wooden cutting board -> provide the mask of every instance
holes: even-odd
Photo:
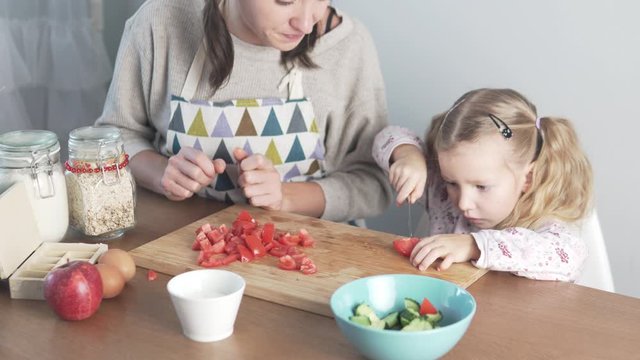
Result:
[[[137,265],[172,275],[176,275],[186,271],[200,268],[197,264],[198,251],[191,250],[197,228],[207,222],[215,226],[222,224],[230,225],[241,210],[245,209],[261,224],[268,222],[274,223],[277,231],[296,233],[302,228],[307,229],[317,243],[311,248],[300,248],[317,264],[318,272],[312,275],[305,275],[298,271],[285,271],[277,268],[277,258],[269,255],[249,263],[236,262],[224,268],[243,276],[247,283],[245,294],[250,296],[323,315],[332,316],[329,304],[330,297],[337,288],[352,280],[372,275],[398,273],[421,274],[448,280],[466,288],[488,271],[476,268],[468,263],[454,264],[448,271],[440,272],[430,269],[423,273],[411,265],[407,259],[396,253],[392,245],[395,235],[283,212],[264,210],[244,205],[234,205],[195,222],[130,251]]]

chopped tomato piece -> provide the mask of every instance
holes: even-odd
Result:
[[[426,297],[423,300],[419,311],[420,315],[431,314],[436,314],[437,310]]]
[[[237,248],[239,243],[234,241],[228,241],[225,246],[224,249],[224,251],[228,254],[230,254],[238,252],[238,250]]]
[[[197,229],[196,230],[195,232],[196,234],[197,235],[201,233],[206,233],[212,230],[212,228],[210,224],[209,223],[205,223]]]
[[[279,258],[278,267],[284,270],[296,270],[299,268],[298,267],[295,260],[289,255],[285,255]]]
[[[219,254],[225,252],[225,249],[226,243],[222,238],[221,240],[215,243],[211,246],[211,251],[216,254]]]
[[[269,242],[264,245],[265,251],[269,252],[274,246],[274,243],[273,242]]]
[[[254,257],[252,252],[244,245],[240,243],[237,247],[238,250],[240,255],[240,261],[243,262],[248,262],[252,261]]]
[[[275,225],[272,223],[267,223],[263,226],[262,233],[262,239],[263,243],[267,244],[268,243],[272,243],[274,238],[275,229]]]
[[[393,240],[393,246],[398,253],[404,256],[409,257],[413,249],[419,241],[419,239],[414,237],[409,238],[401,238]]]
[[[231,254],[222,259],[222,263],[223,265],[227,265],[236,261],[240,259],[240,254],[238,253],[235,253]]]
[[[242,209],[236,218],[236,221],[247,221],[255,223],[256,222],[254,218],[245,210],[243,210]]]
[[[256,236],[252,234],[251,235],[247,235],[245,239],[247,246],[252,252],[255,257],[261,257],[265,255],[266,255],[266,250],[260,239]]]
[[[316,273],[317,271],[317,267],[310,258],[305,258],[299,268],[302,273],[307,275]]]
[[[212,256],[207,259],[198,265],[209,268],[212,267],[219,267],[224,265],[221,257],[219,256]]]
[[[275,245],[269,252],[272,256],[279,257],[281,257],[288,254],[288,247],[287,247],[280,245]]]
[[[153,270],[149,269],[147,273],[147,279],[148,281],[152,281],[157,279],[157,273]]]
[[[304,229],[300,229],[299,235],[301,239],[301,245],[304,247],[312,247],[315,243],[315,239],[313,239],[307,230],[303,228]]]
[[[224,234],[219,231],[218,229],[215,229],[205,234],[208,239],[212,244],[218,242],[222,240],[224,240]]]

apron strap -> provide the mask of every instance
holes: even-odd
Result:
[[[189,69],[186,80],[181,92],[180,96],[185,99],[190,100],[194,97],[196,90],[201,78],[206,58],[204,38],[199,46],[195,56]]]
[[[284,91],[285,87],[289,88],[288,89],[288,100],[298,100],[304,98],[304,94],[302,84],[302,73],[295,65],[282,79],[278,87],[278,91]]]

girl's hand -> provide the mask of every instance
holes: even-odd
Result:
[[[399,207],[407,198],[409,203],[413,204],[422,196],[426,184],[427,174],[426,160],[420,148],[413,145],[403,144],[394,149],[391,156],[392,162],[389,172],[389,179],[391,184],[397,192],[396,202]]]
[[[261,154],[254,154],[250,156],[242,149],[236,148],[233,152],[234,156],[239,164],[240,173],[238,180],[238,184],[243,190],[244,195],[248,200],[251,205],[264,208],[270,210],[281,210],[283,201],[282,183],[280,177],[280,175],[274,167],[271,161]]]
[[[171,200],[183,200],[190,197],[195,193],[212,182],[218,174],[224,172],[227,164],[221,159],[210,160],[203,152],[190,147],[182,147],[179,153],[170,157],[160,182],[161,188],[165,196]]]
[[[437,259],[443,259],[437,269],[439,271],[448,269],[452,263],[465,262],[471,260],[477,260],[480,256],[480,251],[473,237],[468,234],[441,234],[422,239],[414,248],[410,257],[410,262],[421,271],[425,271]]]

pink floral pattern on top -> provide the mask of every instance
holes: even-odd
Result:
[[[430,224],[427,236],[455,233],[468,233],[473,236],[481,253],[480,258],[473,263],[476,267],[499,271],[508,271],[520,276],[541,280],[575,281],[578,277],[588,253],[587,247],[580,235],[580,230],[578,225],[554,219],[548,219],[535,230],[521,227],[509,228],[501,230],[479,229],[467,222],[453,203],[449,200],[444,183],[439,179],[432,179],[425,190],[425,194],[421,200],[425,203],[425,210]],[[375,160],[382,169],[389,171],[389,159],[394,148],[402,144],[412,144],[422,149],[424,145],[416,135],[407,129],[395,126],[388,126],[377,135],[373,145],[372,153]]]

